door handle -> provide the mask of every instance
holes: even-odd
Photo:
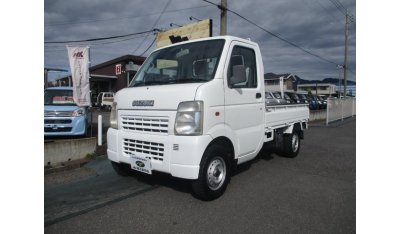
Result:
[[[262,97],[261,94],[262,93],[256,93],[256,99],[258,99]]]

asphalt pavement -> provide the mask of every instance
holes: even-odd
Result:
[[[151,177],[143,175],[127,177],[120,177],[115,174],[105,156],[97,158],[82,168],[60,173],[45,175],[45,233],[203,233],[207,232],[218,233],[356,233],[356,118],[351,118],[341,122],[335,123],[327,127],[323,125],[312,125],[305,133],[305,139],[302,143],[299,155],[293,159],[281,157],[268,150],[263,150],[255,160],[239,167],[238,172],[233,176],[224,196],[211,202],[200,201],[192,195],[189,181],[178,179],[162,174],[156,174]]]

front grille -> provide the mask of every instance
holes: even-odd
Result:
[[[130,131],[140,132],[155,133],[168,134],[168,117],[161,117],[139,116],[134,116],[128,115],[126,116],[121,116],[122,129]]]
[[[145,141],[134,140],[130,139],[123,139],[123,149],[124,153],[129,155],[133,154],[134,155],[138,153],[151,157],[154,160],[163,161],[164,151],[164,144]]]
[[[71,117],[73,114],[73,112],[69,111],[45,111],[44,116],[47,117]]]
[[[45,119],[44,122],[46,124],[68,124],[72,123],[72,120],[70,119]]]
[[[53,128],[45,127],[44,130],[44,132],[70,132],[72,129],[72,127],[56,128],[55,129]]]

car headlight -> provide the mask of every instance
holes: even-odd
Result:
[[[175,135],[201,135],[203,131],[203,101],[189,101],[187,102],[181,102],[178,107],[175,123]]]
[[[116,129],[118,129],[117,112],[117,103],[115,102],[114,101],[111,107],[110,118],[110,127]]]
[[[84,116],[85,114],[85,109],[83,108],[78,108],[80,109],[76,109],[76,110],[72,112],[72,116],[75,117],[80,116]]]

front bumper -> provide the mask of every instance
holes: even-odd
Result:
[[[44,136],[73,136],[84,135],[86,132],[87,126],[87,122],[85,116],[79,116],[75,117],[45,117],[44,120]]]
[[[142,147],[148,145],[162,148],[162,156],[155,156],[145,149],[133,152],[134,155],[151,158],[152,170],[171,174],[172,176],[187,179],[198,179],[200,161],[206,148],[213,138],[209,135],[195,136],[184,136],[166,135],[146,134],[130,132],[109,128],[107,134],[107,153],[109,160],[119,163],[123,163],[130,164],[130,153],[128,145],[131,144],[143,144]]]

